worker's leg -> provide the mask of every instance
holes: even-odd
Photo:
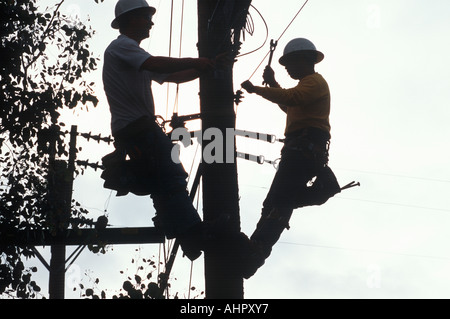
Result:
[[[284,229],[289,229],[289,222],[295,205],[296,197],[300,189],[305,188],[307,183],[315,175],[314,164],[310,159],[305,158],[301,152],[292,150],[284,149],[280,163],[267,196],[264,202],[261,217],[254,232],[250,238],[250,242],[248,246],[251,252],[249,254],[244,271],[244,277],[248,278],[253,275],[271,253],[273,247],[280,237]]]
[[[168,238],[173,238],[182,234],[201,221],[198,213],[194,207],[188,193],[186,179],[188,175],[185,171],[181,163],[177,163],[172,160],[171,152],[173,147],[172,141],[159,128],[146,134],[145,136],[147,144],[153,147],[149,149],[150,157],[155,157],[155,163],[154,172],[156,179],[155,191],[152,195],[156,209],[163,208],[160,217]]]
[[[179,238],[182,249],[190,259],[194,259],[201,255],[199,244],[202,224],[200,216],[194,207],[188,193],[186,179],[188,175],[181,164],[173,161],[171,152],[173,147],[172,141],[168,137],[159,127],[154,129],[145,131],[143,135],[136,136],[128,141],[127,146],[127,151],[132,154],[138,160],[145,161],[148,171],[144,169],[142,173],[149,183],[153,183],[152,187],[154,190],[151,195],[157,214],[156,218],[157,222],[163,229],[167,238]]]

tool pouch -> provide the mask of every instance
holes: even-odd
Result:
[[[144,128],[154,124],[151,120],[143,118],[130,125],[125,129],[122,130],[120,135],[116,136],[115,151],[106,155],[102,159],[104,170],[100,177],[105,180],[103,187],[117,191],[117,196],[123,196],[132,193],[139,196],[150,195],[156,190],[156,173],[154,159],[146,152],[135,147],[132,148],[126,147],[128,141],[139,135]]]
[[[322,205],[330,198],[341,191],[341,189],[335,175],[328,165],[329,155],[329,134],[318,129],[310,128],[306,128],[286,138],[284,148],[301,152],[304,158],[310,160],[314,163],[315,179],[312,185],[303,188],[299,191],[296,202],[296,208],[315,205]]]
[[[296,204],[296,208],[307,206],[320,205],[324,204],[328,199],[341,192],[341,189],[335,175],[331,169],[327,165],[320,169],[312,185],[307,187],[301,191],[298,195]]]
[[[149,195],[154,192],[156,187],[149,171],[140,161],[126,159],[126,153],[124,150],[116,149],[115,151],[103,157],[102,161],[104,169],[100,177],[105,180],[103,187],[117,191],[117,196],[124,196],[131,192],[132,193],[139,196]]]

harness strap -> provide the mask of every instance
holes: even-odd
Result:
[[[322,167],[328,164],[329,153],[330,137],[329,133],[320,129],[314,128],[306,128],[301,130],[294,133],[289,134],[286,138],[284,142],[284,148],[296,151],[304,152],[303,153],[306,157],[314,159],[320,167]]]

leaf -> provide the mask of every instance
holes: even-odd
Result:
[[[132,283],[129,281],[125,281],[123,284],[123,289],[128,292],[132,290],[133,288],[134,290]]]
[[[0,110],[0,184],[2,188],[0,199],[0,233],[6,230],[22,228],[40,231],[48,222],[48,212],[51,208],[48,199],[47,179],[49,154],[52,150],[54,142],[58,140],[57,155],[67,154],[67,141],[62,137],[55,138],[53,131],[45,137],[44,129],[50,131],[51,124],[59,122],[60,114],[71,108],[77,107],[83,95],[86,102],[97,104],[96,96],[86,96],[86,87],[76,83],[96,67],[96,60],[91,58],[92,54],[87,43],[94,32],[82,25],[78,30],[67,25],[66,17],[58,12],[43,12],[35,6],[38,1],[19,1],[7,0],[0,1],[2,30],[2,66],[0,70],[0,99],[2,103]],[[24,269],[22,260],[33,254],[22,247],[1,248],[6,257],[2,259],[0,265],[0,294],[6,291],[12,296],[27,298],[35,296],[31,288],[36,291],[40,289],[29,275],[38,271],[36,267]],[[75,229],[83,220],[75,219],[71,225]],[[75,60],[80,53],[80,64]],[[92,251],[99,251],[99,247],[94,247]],[[64,32],[70,37],[64,39]],[[96,0],[96,4],[104,1]]]
[[[149,283],[147,291],[146,290],[145,295],[147,295],[152,298],[155,299],[159,298],[161,294],[161,291],[158,285],[157,284],[152,282],[153,283]]]

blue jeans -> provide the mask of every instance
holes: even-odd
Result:
[[[157,124],[155,123],[146,128],[123,138],[121,141],[131,159],[137,162],[142,169],[142,174],[139,178],[152,185],[151,197],[157,213],[157,221],[164,230],[166,237],[170,239],[183,234],[190,228],[200,222],[201,218],[193,205],[188,193],[186,179],[188,175],[184,169],[181,163],[175,163],[172,158],[172,154],[173,143]]]

